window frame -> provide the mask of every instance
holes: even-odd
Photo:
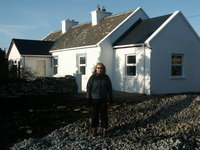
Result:
[[[54,76],[58,74],[58,56],[53,56],[52,63],[52,69],[53,67],[52,71],[53,69],[53,74]],[[57,60],[57,64],[55,66],[55,60]],[[56,69],[56,74],[55,71],[55,67]]]
[[[126,61],[125,68],[125,72],[127,77],[135,77],[137,74],[137,69],[136,65],[137,61],[136,58],[136,54],[127,54],[126,57],[125,63]],[[135,74],[133,75],[129,75],[128,73],[128,69],[126,68],[131,67],[133,67],[131,66],[135,67]],[[128,57],[131,57],[129,56],[134,56],[135,58],[135,63],[128,63]]]
[[[87,59],[86,54],[78,54],[77,57],[77,64],[78,72],[79,74],[84,75],[86,75],[86,68],[87,64],[86,66],[87,62]],[[85,58],[85,63],[81,63],[81,59],[82,57]],[[84,67],[84,72],[85,70],[84,74],[81,72],[81,67]]]
[[[170,71],[171,79],[178,79],[185,78],[184,73],[184,54],[180,53],[172,53],[170,59],[171,64],[170,68],[171,66]],[[180,67],[181,67],[181,74],[179,75],[174,75],[171,73],[173,73],[172,69],[174,68],[171,68],[175,66]],[[178,63],[173,63],[173,59],[172,61],[173,56],[181,56],[181,63],[180,63],[176,64]]]

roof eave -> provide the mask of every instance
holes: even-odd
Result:
[[[127,48],[136,47],[141,47],[147,44],[145,43],[142,43],[138,44],[134,44],[120,45],[112,47],[115,49]]]
[[[49,51],[50,53],[63,51],[74,50],[80,49],[84,49],[89,48],[98,47],[98,45],[94,44],[96,45],[90,45],[77,47],[67,48],[60,49],[52,50]]]
[[[51,54],[47,55],[35,55],[25,54],[21,54],[21,57],[52,57],[52,55]]]

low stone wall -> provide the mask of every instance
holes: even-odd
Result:
[[[77,85],[74,77],[72,76],[64,76],[66,77],[52,78],[38,78],[32,81],[17,80],[13,81],[9,81],[8,83],[1,85],[0,86],[0,98],[13,98],[23,96],[43,96],[56,95],[63,94],[76,93],[77,91]]]

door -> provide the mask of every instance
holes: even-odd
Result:
[[[46,60],[37,60],[36,65],[36,76],[39,77],[45,77],[46,75]]]

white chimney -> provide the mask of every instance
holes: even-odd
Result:
[[[92,26],[96,25],[104,18],[108,16],[111,16],[113,14],[110,12],[106,12],[106,9],[103,7],[102,11],[99,7],[99,6],[96,8],[97,9],[91,12]]]
[[[78,21],[77,23],[76,21],[67,19],[68,20],[63,20],[61,21],[62,27],[62,33],[64,33],[71,29],[73,26],[78,25]]]

